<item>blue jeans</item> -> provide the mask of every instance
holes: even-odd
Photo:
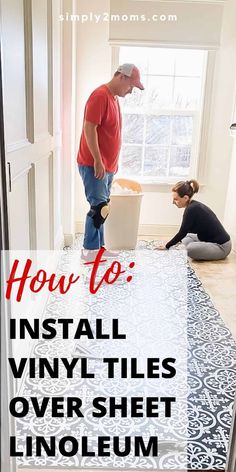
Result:
[[[79,171],[83,181],[85,192],[86,198],[90,205],[91,206],[95,206],[103,202],[107,202],[109,200],[112,181],[114,173],[107,172],[102,180],[95,178],[94,173],[94,168],[90,166],[79,165]],[[104,229],[102,224],[99,229],[94,226],[93,219],[87,214],[86,218],[85,227],[84,241],[83,245],[85,249],[89,249],[91,250],[98,249],[104,245]]]

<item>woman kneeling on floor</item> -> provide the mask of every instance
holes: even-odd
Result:
[[[159,246],[155,249],[168,249],[181,241],[185,245],[189,257],[196,260],[218,260],[226,258],[230,252],[232,247],[230,237],[212,210],[201,202],[192,200],[193,195],[199,191],[199,185],[196,180],[180,181],[172,188],[173,196],[173,203],[179,208],[185,208],[181,226],[177,234],[164,246]]]

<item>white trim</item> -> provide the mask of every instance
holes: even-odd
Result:
[[[35,141],[33,142],[38,143],[39,143],[49,140],[49,139],[52,140],[52,136],[50,135],[48,131],[47,132],[39,134],[35,136]]]
[[[20,178],[28,174],[31,168],[31,164],[30,166],[28,166],[24,169],[19,172],[13,177],[12,178],[12,183],[19,178]]]
[[[119,64],[119,49],[120,45],[114,45],[110,43],[111,47],[112,45],[111,52],[111,60],[112,74],[116,71]]]
[[[205,54],[202,74],[201,93],[201,100],[199,110],[199,114],[198,112],[192,120],[195,120],[193,128],[192,154],[193,158],[190,164],[190,169],[189,176],[195,176],[199,179],[198,169],[203,167],[203,163],[201,162],[206,153],[206,148],[203,146],[206,145],[206,140],[202,140],[202,133],[207,136],[207,131],[206,133],[207,126],[204,127],[202,123],[205,123],[209,117],[207,111],[209,110],[206,106],[207,98],[210,93],[210,89],[206,92],[206,87],[207,83],[209,84],[208,66],[209,60],[209,52]],[[210,74],[210,78],[212,82],[212,77]]]
[[[50,150],[49,149],[46,153],[42,154],[39,158],[34,160],[33,164],[36,166],[39,164],[43,161],[47,159],[49,161],[52,151]]]
[[[60,128],[60,130],[54,133],[53,140],[53,149],[57,149],[62,147],[62,131]]]
[[[231,125],[236,123],[236,84],[235,82],[234,93],[234,98],[233,103],[232,116],[230,124],[231,127]],[[236,130],[234,127],[233,129],[229,129],[229,133],[231,137],[235,138],[236,136]]]
[[[209,129],[207,125],[209,121],[212,101],[212,82],[215,65],[216,51],[205,51],[205,56],[202,75],[202,81],[201,102],[198,111],[187,110],[183,111],[176,110],[176,113],[181,116],[192,116],[194,125],[192,130],[194,130],[191,150],[192,156],[190,164],[189,176],[179,176],[179,180],[195,176],[203,185],[205,181],[207,158],[207,148]],[[150,46],[150,42],[128,42],[128,44],[124,44],[123,41],[117,41],[115,46],[112,47],[112,69],[116,71],[119,60],[119,47],[136,45],[141,47]],[[138,181],[143,184],[150,185],[158,185],[160,184],[168,186],[175,182],[177,177],[175,177],[172,183],[170,177],[158,179],[143,176],[138,178]],[[160,113],[163,115],[170,115],[170,110],[161,110],[156,113],[152,111],[152,114],[159,115]],[[140,110],[133,109],[129,111],[127,108],[126,113],[140,114]],[[159,43],[153,43],[153,47],[159,47]],[[202,46],[196,45],[197,49],[203,50]],[[176,45],[174,47],[180,48],[180,44]],[[121,174],[123,173],[121,167]]]
[[[64,245],[64,238],[62,225],[61,224],[57,232],[54,242],[54,250],[59,250],[63,249]]]
[[[215,67],[216,53],[215,51],[209,51],[208,56],[206,67],[205,76],[205,91],[203,99],[202,118],[200,132],[199,155],[198,160],[197,171],[196,175],[203,184],[205,181],[207,162],[207,149],[209,133],[209,125],[211,112],[212,98],[212,90],[213,76]]]
[[[143,194],[144,193],[151,192],[170,193],[172,189],[172,188],[176,183],[176,178],[172,181],[169,180],[165,182],[166,181],[150,180],[146,180],[146,181],[140,178],[133,176],[130,179],[138,181],[139,184],[141,184]],[[199,183],[200,190],[201,190],[206,186],[200,182]],[[117,174],[116,177],[119,178],[123,178],[123,174]]]
[[[24,18],[24,35],[25,57],[25,73],[26,113],[26,131],[28,140],[32,145],[34,142],[34,88],[33,65],[33,36],[32,13],[32,0],[23,0]]]
[[[29,139],[24,138],[24,139],[17,141],[13,143],[8,144],[6,149],[6,153],[8,154],[19,150],[26,147],[28,147],[32,144],[27,140]]]
[[[141,224],[140,226],[139,224],[138,235],[141,236],[153,236],[160,237],[164,235],[165,236],[172,236],[176,233],[178,229],[178,225],[170,225],[150,224]],[[76,221],[75,225],[75,229],[76,233],[78,233],[83,234],[84,230],[84,222],[80,221]]]
[[[172,238],[177,231],[179,227],[176,225],[171,225],[151,224],[143,224],[139,225],[138,235],[141,236],[148,236],[148,235],[156,237],[171,236]]]
[[[125,111],[126,114],[132,114],[137,115],[150,114],[153,116],[172,116],[174,111],[175,116],[176,115],[181,116],[189,116],[193,118],[199,113],[195,110],[187,109],[188,110],[173,109],[175,110],[159,109],[158,111],[154,110],[149,111],[148,107],[144,111],[140,111],[140,107],[133,108],[129,108],[127,107]],[[147,144],[147,146],[152,147],[156,146],[156,144]],[[142,143],[139,144],[137,143],[134,145],[142,147]],[[133,145],[133,143],[125,143],[125,145]],[[167,146],[164,143],[163,146]],[[187,78],[191,78],[193,77],[189,77]]]
[[[169,182],[169,181],[165,183],[164,181],[159,182],[157,181],[150,181],[150,180],[145,182],[140,179],[140,180],[137,181],[141,184],[142,190],[144,193],[151,192],[170,193],[172,188],[175,184],[176,183],[176,179],[171,182]]]
[[[75,233],[78,233],[83,234],[84,232],[85,223],[81,221],[76,221],[75,224]]]
[[[62,77],[62,101],[61,106],[64,111],[62,115],[62,193],[63,197],[62,202],[62,210],[63,232],[67,243],[71,244],[74,227],[75,185],[75,166],[74,164],[76,152],[75,132],[76,126],[76,118],[75,114],[76,106],[76,76],[77,54],[76,34],[77,30],[76,22],[64,22],[61,23],[62,33],[62,61],[61,65]],[[77,4],[75,0],[70,0],[62,3],[62,14],[70,8],[71,13],[76,13]]]
[[[50,245],[50,249],[53,250],[54,248],[55,229],[54,212],[55,205],[54,196],[54,156],[53,152],[50,152],[48,160],[48,182],[49,202],[49,218],[50,222],[49,229]]]
[[[220,43],[208,43],[202,44],[190,42],[189,43],[178,41],[178,43],[173,43],[169,41],[153,41],[142,39],[138,40],[122,39],[123,40],[117,39],[109,39],[109,45],[112,47],[126,46],[130,47],[134,46],[139,47],[148,47],[173,48],[182,49],[186,48],[187,49],[210,50],[218,50],[220,46]]]
[[[52,0],[47,0],[47,44],[48,66],[48,131],[51,136],[53,136],[53,84],[54,86],[53,79],[54,79],[53,74],[53,33],[52,14],[53,16],[52,9]]]
[[[231,238],[233,251],[235,251],[236,253],[236,235],[233,235],[231,232],[230,236]]]
[[[74,245],[75,237],[75,235],[71,233],[66,233],[68,234],[64,234],[64,244],[65,246],[69,246],[70,247]],[[80,232],[79,230],[78,232]]]
[[[30,250],[36,250],[37,246],[37,236],[36,215],[36,205],[35,196],[36,198],[35,191],[35,166],[36,165],[32,164],[28,176],[28,201],[29,223],[29,234],[30,246]]]

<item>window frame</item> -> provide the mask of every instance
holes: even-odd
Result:
[[[122,42],[111,46],[111,57],[112,73],[119,67],[119,55],[120,47],[145,47],[187,49],[197,49],[206,51],[206,58],[203,73],[203,83],[202,98],[200,108],[200,121],[197,125],[196,121],[193,127],[194,132],[193,136],[192,147],[193,158],[191,160],[189,176],[197,179],[202,187],[205,183],[206,173],[208,142],[210,123],[210,113],[212,98],[212,87],[215,63],[216,51],[201,47],[196,45],[191,47],[185,47],[179,44],[162,46],[158,44],[137,44]],[[176,177],[157,177],[153,178],[149,176],[139,176],[138,178],[139,182],[143,185],[145,190],[153,191],[155,186],[165,188],[172,186],[176,181]],[[178,111],[178,115],[186,115],[193,116],[193,120],[198,120],[199,113],[191,110],[185,111]],[[162,110],[162,114],[170,115],[170,111]],[[122,176],[122,172],[118,171],[118,177]]]

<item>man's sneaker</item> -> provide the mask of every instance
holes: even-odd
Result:
[[[107,250],[103,245],[102,248],[105,249],[105,251],[103,255],[103,257],[114,258],[118,256],[119,256],[120,252],[118,251]]]
[[[86,262],[91,262],[95,260],[98,252],[97,248],[96,250],[90,250],[82,248],[81,253],[81,259]]]
[[[99,251],[99,249],[94,250],[90,250],[86,249],[83,248],[81,251],[81,259],[85,261],[86,262],[91,262],[95,260],[97,255]],[[119,252],[117,251],[110,251],[105,249],[105,247],[101,247],[106,250],[103,252],[102,259],[113,258],[117,257],[119,254]]]

